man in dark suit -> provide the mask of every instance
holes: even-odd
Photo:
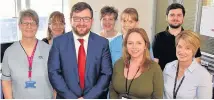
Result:
[[[70,15],[70,20],[72,27],[73,31],[69,32],[54,39],[52,47],[50,51],[48,63],[48,67],[49,79],[53,87],[57,93],[57,98],[84,99],[102,98],[106,98],[109,85],[111,79],[112,71],[111,58],[109,48],[108,40],[90,31],[93,21],[93,11],[91,7],[87,3],[83,2],[79,2],[73,6]]]

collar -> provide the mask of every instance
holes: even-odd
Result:
[[[73,32],[74,40],[83,39],[85,40],[83,41],[88,41],[89,37],[89,36],[91,32],[89,31],[85,36],[81,37],[77,35],[76,34],[73,30]]]
[[[196,68],[198,65],[198,63],[194,58],[191,64],[187,69],[188,71],[192,73]],[[178,61],[177,59],[173,65],[173,69],[176,70],[177,70],[178,65]]]
[[[170,35],[175,36],[173,35],[169,32],[169,26],[167,26],[167,28],[165,30],[166,33]],[[185,28],[181,27],[181,31],[184,31],[184,29]]]
[[[164,30],[168,32],[169,32],[168,29],[169,31],[169,26],[166,26],[168,27]],[[184,31],[184,29],[185,28],[181,27],[181,31]]]
[[[188,68],[189,71],[192,72],[195,70],[198,65],[198,62],[194,59],[190,66]]]

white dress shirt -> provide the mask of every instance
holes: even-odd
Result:
[[[86,56],[87,56],[87,53],[88,41],[90,33],[90,32],[86,35],[82,37],[79,36],[74,33],[76,32],[73,32],[74,41],[76,53],[77,60],[78,62],[78,54],[79,48],[81,44],[78,39],[84,39],[84,48]]]

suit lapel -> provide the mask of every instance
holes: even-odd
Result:
[[[71,59],[70,58],[68,62],[69,64],[67,65],[71,66],[74,72],[74,74],[76,78],[78,83],[79,83],[78,68],[77,61],[76,57],[77,59],[76,54],[77,56],[75,46],[73,35],[73,33],[71,32],[68,33],[69,35],[68,34],[69,42],[68,44],[71,44],[69,45],[68,46],[68,52],[70,52],[70,55],[69,55]]]
[[[93,45],[97,44],[93,42],[95,42],[94,39],[94,34],[91,32],[89,36],[88,43],[87,53],[86,62],[86,66],[85,79],[90,68],[90,63],[93,63],[93,59],[95,52],[94,54],[94,49],[95,49]]]

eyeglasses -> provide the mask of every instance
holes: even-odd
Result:
[[[65,24],[63,23],[52,23],[50,24],[54,27],[58,27],[56,26],[60,27],[64,27]]]
[[[21,24],[25,26],[29,26],[28,25],[32,26],[36,26],[37,25],[36,22],[22,22]]]
[[[80,22],[82,18],[83,22],[90,22],[91,18],[92,17],[72,17],[73,21],[76,22]]]

